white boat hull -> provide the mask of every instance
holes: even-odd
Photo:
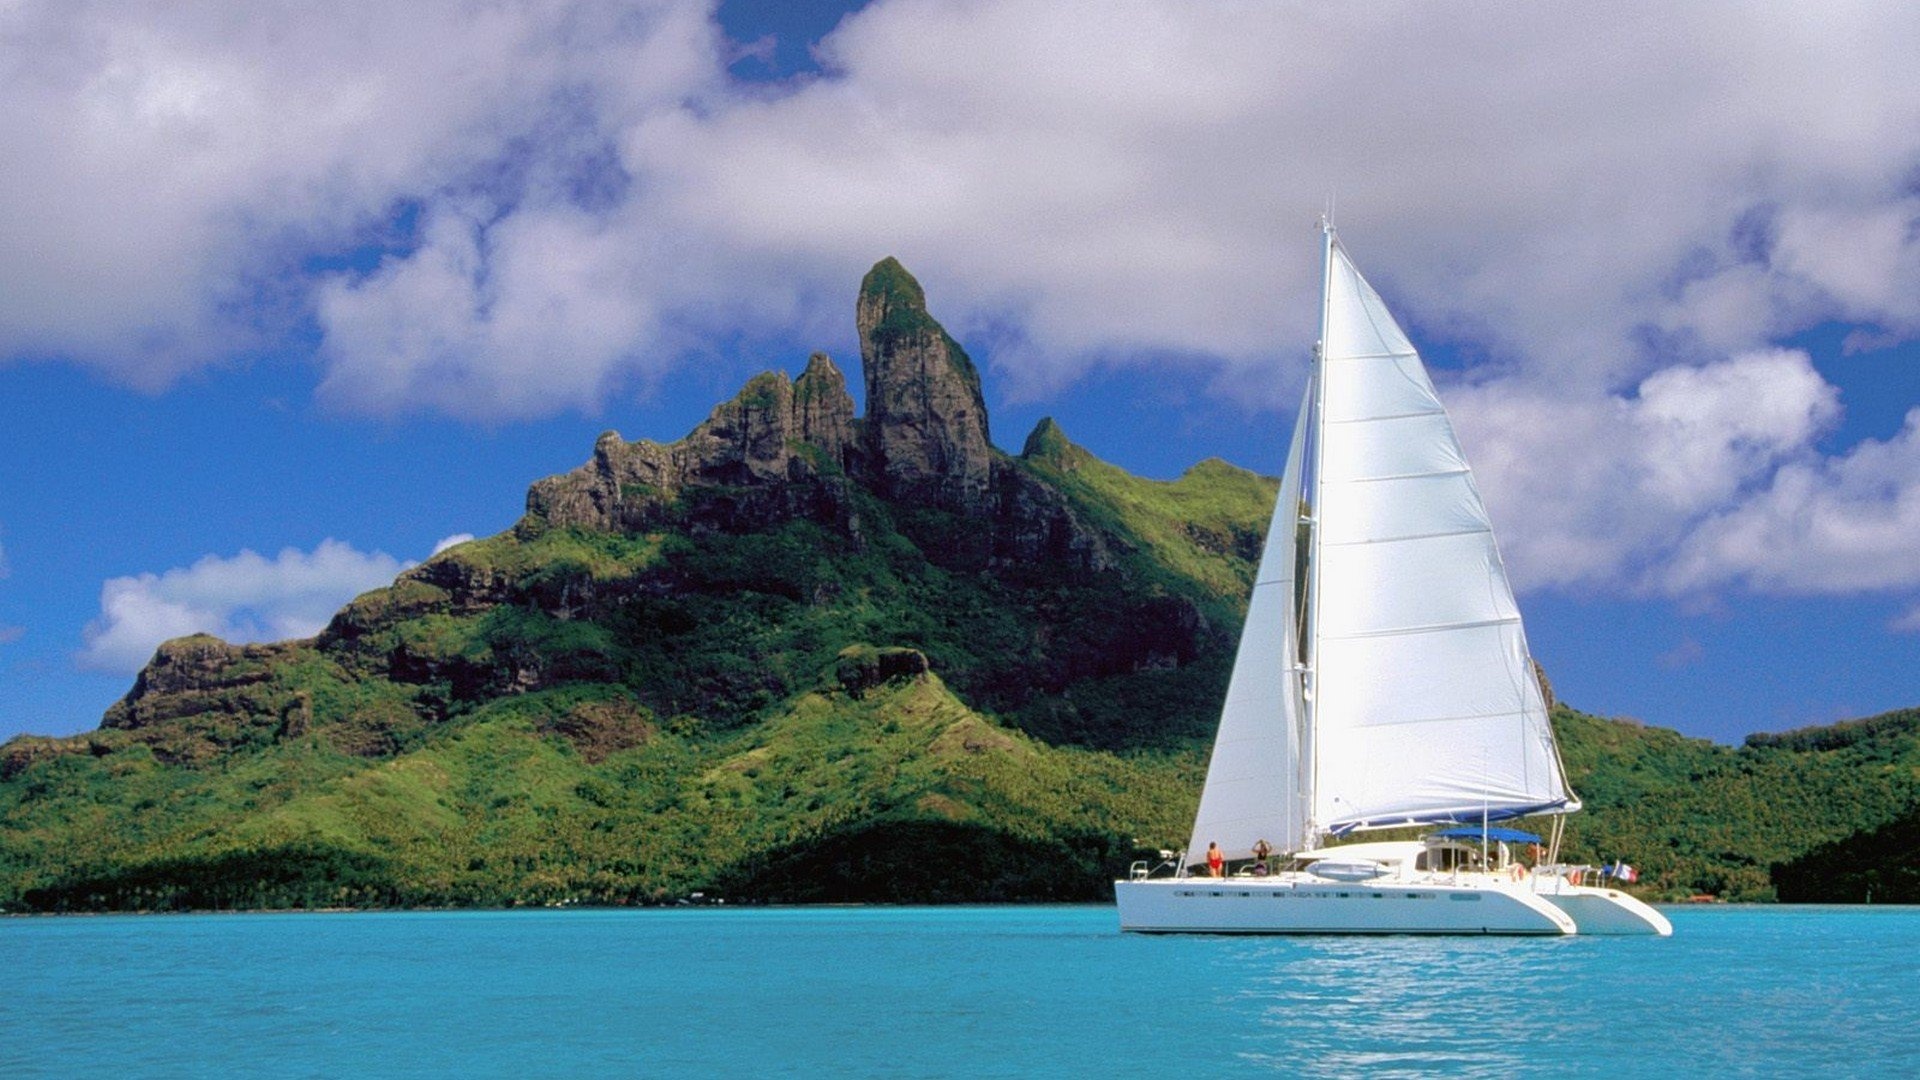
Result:
[[[1556,880],[1541,882],[1539,895],[1571,917],[1581,935],[1632,936],[1672,936],[1671,922],[1658,911],[1634,897],[1614,889],[1574,886]]]
[[[1114,883],[1122,931],[1142,933],[1563,935],[1577,932],[1574,918],[1530,889],[1489,880],[1460,883],[1438,881],[1346,883],[1290,874],[1264,878],[1195,878],[1125,880]]]

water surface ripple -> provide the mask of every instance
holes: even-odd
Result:
[[[1204,1075],[1369,1076],[1920,1075],[1920,908],[1753,908],[1673,909],[1674,939],[1257,938],[1120,936],[1111,907],[855,908],[182,916],[0,919],[0,1076],[651,1076],[1028,1077],[1204,1070]]]

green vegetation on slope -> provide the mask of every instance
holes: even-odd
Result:
[[[1214,458],[1199,463],[1173,482],[1137,478],[1070,443],[1052,419],[1045,419],[1029,437],[1021,462],[1069,495],[1098,525],[1130,541],[1154,576],[1197,583],[1208,593],[1243,606],[1258,560],[1279,483]]]
[[[1775,899],[1772,865],[1794,859],[1816,847],[1883,826],[1920,804],[1920,712],[1910,710],[1864,722],[1880,734],[1874,739],[1829,738],[1810,731],[1791,739],[1763,735],[1736,749],[1684,737],[1672,731],[1594,717],[1561,708],[1554,718],[1570,780],[1584,802],[1584,811],[1569,818],[1568,839],[1575,857],[1595,862],[1621,857],[1642,871],[1645,891],[1672,899],[1703,893],[1734,900]]]
[[[706,888],[738,898],[783,899],[869,899],[1088,899],[1132,853],[1130,830],[1144,824],[1164,833],[1176,829],[1200,777],[1195,755],[1120,756],[1046,746],[994,724],[961,704],[931,673],[895,678],[856,697],[840,688],[810,691],[760,726],[712,741],[655,730],[594,762],[566,733],[584,711],[633,704],[614,689],[579,687],[531,694],[494,704],[418,748],[379,762],[351,759],[311,737],[233,759],[233,768],[193,771],[158,767],[148,755],[64,756],[0,784],[6,840],[0,850],[9,906],[60,910],[650,902]],[[914,870],[888,884],[794,873],[835,851]],[[77,818],[95,844],[74,850],[64,842]],[[1029,851],[1025,872],[988,854]]]
[[[883,892],[899,898],[1049,898],[1093,896],[1130,859],[1136,834],[1165,844],[1192,811],[1239,608],[1240,567],[1196,577],[1162,567],[1131,537],[1165,534],[1177,504],[1091,508],[1127,532],[1119,568],[1100,570],[1065,561],[990,567],[947,539],[974,526],[948,512],[895,504],[853,488],[857,530],[799,516],[739,531],[703,527],[618,535],[526,522],[508,534],[461,545],[345,608],[319,640],[240,650],[206,638],[177,643],[112,727],[74,739],[15,742],[0,763],[0,903],[46,908],[645,902],[706,887],[738,896],[848,898],[861,887],[848,858],[916,869]],[[675,496],[688,521],[727,520],[709,509],[737,493],[711,484]],[[1239,518],[1217,511],[1223,529],[1256,530],[1266,510],[1255,479]],[[277,860],[288,868],[247,885],[222,879]]]
[[[204,637],[170,643],[105,729],[69,739],[18,739],[0,748],[0,906],[49,910],[655,902],[697,891],[762,900],[1096,899],[1139,849],[1184,844],[1275,482],[1219,462],[1204,462],[1173,482],[1142,480],[1093,458],[1047,421],[1010,468],[1060,494],[1111,555],[1099,566],[1063,559],[992,563],[964,540],[978,523],[950,511],[887,502],[836,474],[794,499],[838,498],[837,512],[724,528],[740,489],[697,485],[673,496],[685,524],[625,535],[526,523],[509,534],[461,545],[347,606],[318,640],[238,649]],[[1555,716],[1570,777],[1588,807],[1569,821],[1569,857],[1589,862],[1622,857],[1642,868],[1646,895],[1855,899],[1907,896],[1918,775],[1920,711],[1753,740],[1738,750],[1562,709]]]
[[[1826,844],[1772,867],[1772,877],[1781,901],[1817,903],[1873,903],[1920,904],[1920,811],[1911,811],[1887,825]]]

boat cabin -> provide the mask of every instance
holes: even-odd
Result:
[[[1429,835],[1422,841],[1423,849],[1413,863],[1416,870],[1434,872],[1504,872],[1521,863],[1520,852],[1530,847],[1537,852],[1541,839],[1538,835],[1514,829],[1477,826],[1455,826]]]

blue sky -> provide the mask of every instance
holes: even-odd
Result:
[[[1494,514],[1537,653],[1570,703],[1719,740],[1920,704],[1920,148],[1920,96],[1903,49],[1920,16],[1867,4],[1763,21],[1738,5],[1627,5],[1596,15],[1492,4],[1442,13],[1421,5],[1056,4],[945,0],[770,4],[598,0],[500,5],[484,17],[432,0],[379,11],[334,12],[263,2],[238,21],[221,5],[18,4],[0,24],[3,142],[22,148],[0,185],[0,571],[0,736],[89,729],[162,637],[196,628],[256,639],[309,631],[340,603],[450,539],[510,526],[529,482],[584,461],[599,430],[671,440],[758,369],[798,370],[815,348],[857,373],[852,294],[866,265],[894,253],[922,278],[935,311],[983,363],[996,442],[1012,451],[1045,414],[1108,461],[1164,478],[1209,455],[1277,473],[1317,314],[1317,213],[1335,194],[1345,242],[1428,354]]]

